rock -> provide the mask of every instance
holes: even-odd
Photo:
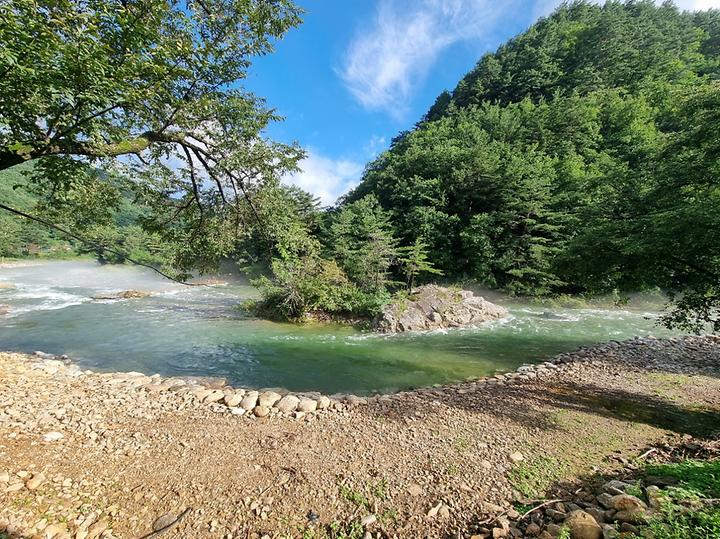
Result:
[[[141,291],[133,290],[120,291],[122,292],[106,294],[93,295],[91,299],[100,300],[109,300],[132,299],[143,298],[147,297],[151,295],[150,293]]]
[[[618,511],[630,511],[638,509],[647,510],[647,505],[637,497],[627,494],[613,496],[610,501],[612,508]]]
[[[250,391],[243,398],[240,403],[240,407],[248,411],[253,410],[257,406],[258,400],[258,392],[254,391]]]
[[[600,505],[607,509],[611,509],[613,507],[612,504],[612,496],[605,492],[597,496],[597,500]]]
[[[396,300],[385,307],[380,315],[374,320],[373,325],[377,331],[386,332],[419,331],[451,327],[459,327],[505,317],[508,313],[506,309],[488,302],[481,297],[477,297],[470,291],[454,290],[433,285],[427,285],[414,290],[409,299]]]
[[[43,484],[47,480],[43,474],[36,474],[26,482],[26,488],[31,491],[36,489]]]
[[[307,398],[301,398],[297,406],[297,410],[303,412],[314,412],[317,408],[317,403],[315,400]]]
[[[256,406],[253,410],[253,414],[257,417],[266,417],[269,413],[269,408],[265,406],[259,405],[260,406]]]
[[[602,490],[612,495],[616,495],[624,493],[625,489],[630,485],[625,482],[617,480],[611,480],[603,485]]]
[[[623,522],[620,526],[620,531],[624,533],[626,533],[637,534],[639,531],[637,527],[627,522]]]
[[[577,510],[570,513],[564,523],[569,530],[572,539],[602,539],[603,533],[601,526],[595,520],[591,515],[581,510]]]
[[[431,508],[428,512],[427,515],[428,518],[433,518],[436,516],[443,504],[441,502],[436,505],[432,507]]]
[[[416,484],[411,484],[408,488],[407,490],[410,495],[415,497],[419,496],[423,493],[423,489],[420,485]]]
[[[109,524],[106,519],[101,519],[93,524],[88,528],[88,532],[87,539],[95,539],[101,536],[107,529]]]
[[[233,393],[224,396],[224,402],[229,408],[233,408],[238,407],[242,400],[245,394]]]
[[[650,485],[645,489],[648,500],[649,505],[652,509],[656,510],[660,509],[667,497],[659,487],[655,485]]]
[[[446,520],[450,518],[450,510],[448,506],[443,504],[440,508],[438,512],[438,517],[443,520]]]
[[[272,391],[267,391],[259,394],[259,405],[269,408],[273,407],[282,397],[279,393]]]
[[[213,390],[208,395],[207,394],[203,400],[204,403],[212,403],[220,401],[220,400],[224,399],[225,395],[222,391],[218,390]]]
[[[3,472],[0,472],[0,483],[8,483],[10,480],[10,476],[9,472],[5,471],[1,471]]]
[[[377,519],[376,515],[372,514],[369,514],[362,518],[361,522],[360,522],[363,527],[368,527],[375,523]]]
[[[515,452],[509,455],[509,459],[514,463],[518,463],[524,460],[524,456],[519,452]]]
[[[537,536],[541,533],[541,529],[539,525],[533,522],[532,522],[526,527],[525,534],[528,536],[533,537]]]
[[[286,395],[279,400],[275,405],[277,409],[284,413],[289,413],[295,411],[300,401],[300,399],[293,395]]]
[[[159,517],[153,522],[152,527],[153,531],[156,532],[173,524],[177,520],[177,516],[172,513],[165,513]]]
[[[43,435],[43,440],[46,442],[52,442],[60,440],[64,438],[64,435],[61,433],[56,431],[52,431],[47,433]]]
[[[323,410],[329,408],[331,402],[329,398],[326,396],[322,396],[318,398],[317,403],[317,407],[319,410]]]

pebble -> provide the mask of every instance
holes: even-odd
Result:
[[[286,395],[279,400],[275,406],[279,410],[285,413],[289,413],[295,411],[301,399],[293,395]]]
[[[509,459],[514,463],[518,463],[524,460],[524,457],[522,453],[518,452],[514,452],[509,455]]]
[[[361,522],[360,522],[363,527],[368,527],[375,523],[377,519],[376,515],[372,514],[369,514],[362,518]]]
[[[26,483],[26,488],[31,491],[36,489],[43,484],[47,480],[43,474],[36,474],[30,479]]]
[[[307,398],[303,398],[298,402],[297,406],[297,410],[301,412],[314,412],[317,408],[317,401]]]
[[[46,442],[52,442],[60,440],[64,438],[64,436],[61,432],[53,431],[47,433],[43,435],[43,440]]]

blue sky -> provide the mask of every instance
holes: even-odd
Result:
[[[301,164],[302,172],[287,179],[320,197],[324,204],[329,204],[357,183],[367,162],[387,147],[392,137],[413,125],[428,109],[442,90],[454,88],[460,78],[471,69],[481,56],[528,27],[540,16],[550,13],[561,0],[295,0],[305,10],[304,23],[278,42],[275,53],[255,60],[245,87],[263,97],[287,119],[269,128],[268,136],[283,142],[297,141],[309,154]],[[678,5],[685,9],[703,9],[720,6],[720,0],[679,0]]]

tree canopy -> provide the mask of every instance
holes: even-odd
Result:
[[[39,159],[32,178],[56,210],[68,205],[67,217],[73,219],[78,208],[85,208],[95,222],[110,219],[110,210],[118,204],[118,191],[90,171],[92,167],[121,172],[140,203],[149,208],[141,225],[176,246],[171,262],[179,268],[208,267],[233,250],[239,230],[250,228],[257,214],[251,200],[259,185],[277,182],[282,175],[294,168],[302,153],[297,147],[274,143],[263,135],[264,128],[278,117],[261,99],[245,91],[241,85],[253,57],[272,51],[273,41],[300,22],[300,10],[288,0],[185,0],[63,1],[4,0],[0,16],[0,170],[31,160]]]
[[[658,6],[650,0],[612,1],[599,5],[583,0],[564,3],[555,12],[480,60],[452,92],[443,92],[415,128],[399,135],[388,150],[367,166],[361,185],[346,197],[346,204],[373,195],[391,218],[395,235],[404,246],[419,240],[429,244],[428,259],[451,278],[467,278],[517,294],[599,293],[632,291],[659,287],[675,295],[677,309],[668,314],[666,322],[696,329],[711,321],[719,329],[720,244],[717,234],[720,229],[718,110],[720,95],[720,11],[682,12],[669,1]]]

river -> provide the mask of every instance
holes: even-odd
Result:
[[[251,388],[279,387],[297,391],[346,392],[368,394],[456,381],[511,370],[584,345],[636,336],[672,334],[656,325],[657,311],[550,308],[507,302],[511,315],[506,319],[472,328],[399,335],[378,335],[339,325],[315,325],[301,326],[264,321],[247,316],[237,305],[258,292],[236,280],[224,286],[190,287],[171,282],[147,270],[126,266],[100,266],[88,261],[61,261],[0,268],[0,282],[13,287],[0,289],[0,305],[9,306],[9,314],[0,315],[0,350],[65,354],[86,368],[111,371],[139,371],[148,374],[225,377],[232,386]],[[116,301],[96,301],[91,296],[130,289],[151,292],[151,297]]]

